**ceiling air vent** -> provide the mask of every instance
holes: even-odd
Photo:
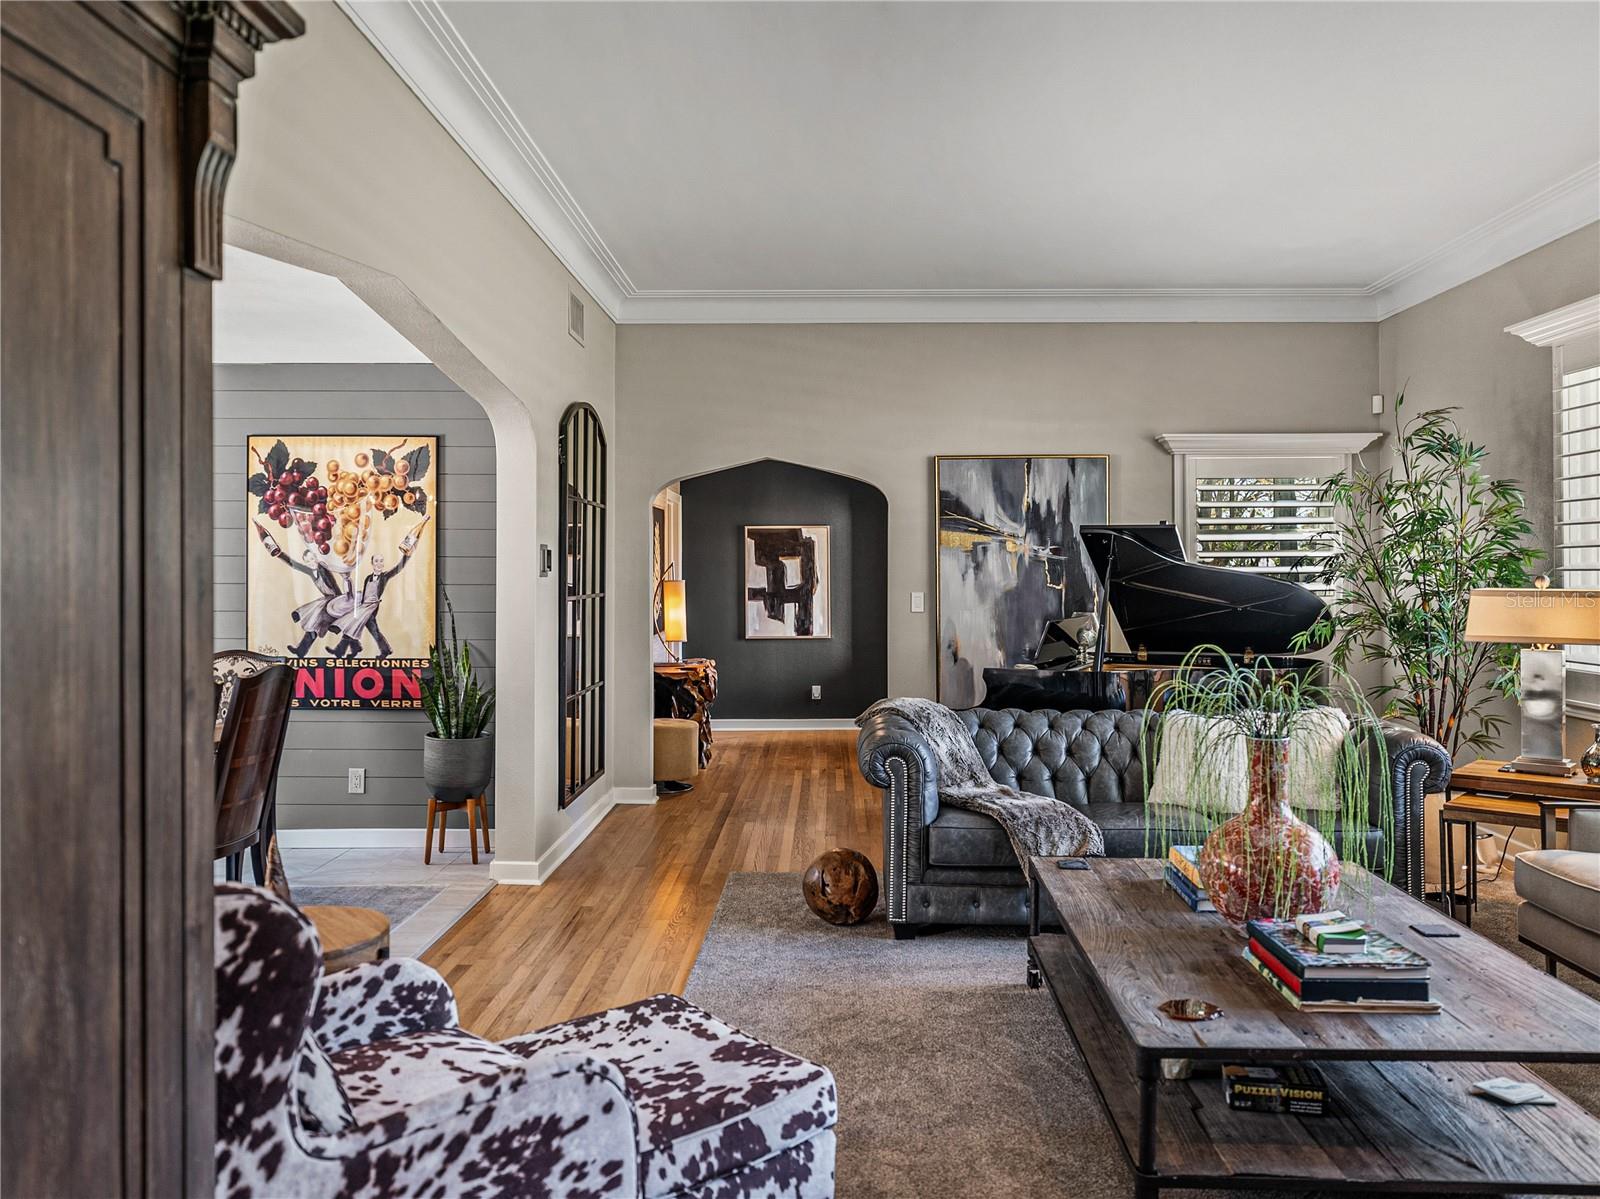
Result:
[[[584,342],[585,307],[583,301],[575,294],[569,292],[569,333],[581,346]]]

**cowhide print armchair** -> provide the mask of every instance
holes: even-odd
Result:
[[[217,1196],[241,1198],[449,1196],[453,1199],[540,1197],[652,1199],[809,1199],[833,1196],[835,1089],[830,1071],[737,1032],[674,995],[661,995],[496,1044],[459,1029],[453,995],[439,974],[414,959],[394,959],[324,976],[315,930],[295,908],[265,891],[237,884],[216,887],[217,1074]]]

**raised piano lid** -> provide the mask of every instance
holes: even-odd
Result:
[[[1132,650],[1143,647],[1152,655],[1181,655],[1203,644],[1213,644],[1235,656],[1247,653],[1277,655],[1294,653],[1291,639],[1314,624],[1326,610],[1321,598],[1302,585],[1238,569],[1186,562],[1178,530],[1172,525],[1085,525],[1079,530],[1123,635]]]

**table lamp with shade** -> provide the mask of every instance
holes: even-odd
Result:
[[[1576,764],[1564,754],[1565,668],[1563,645],[1600,643],[1600,590],[1550,588],[1547,576],[1541,576],[1534,588],[1477,588],[1470,592],[1465,640],[1470,641],[1521,645],[1521,754],[1503,769],[1519,772],[1563,776],[1572,774]]]
[[[686,621],[686,591],[684,579],[663,578],[660,582],[662,619],[659,636],[670,658],[681,660],[681,655],[674,655],[671,648],[672,644],[680,644],[687,640]]]

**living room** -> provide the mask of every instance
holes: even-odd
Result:
[[[1600,1193],[1600,523],[1600,7],[1590,3],[312,3],[5,5],[5,552],[4,1137],[5,1194],[926,1196],[1187,1190]],[[61,1128],[104,1130],[69,1153]]]

